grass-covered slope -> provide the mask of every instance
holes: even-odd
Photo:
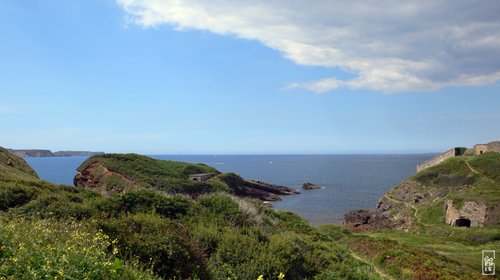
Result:
[[[192,195],[197,195],[222,191],[239,196],[250,197],[268,201],[280,200],[280,195],[298,194],[294,190],[283,186],[279,186],[257,181],[251,181],[243,179],[239,175],[232,173],[221,174],[218,170],[203,164],[194,164],[172,161],[159,160],[136,154],[105,154],[91,157],[80,166],[74,181],[75,186],[98,190],[107,195],[114,193],[120,193],[139,188],[148,188],[171,194],[181,193]],[[205,172],[214,176],[205,182],[194,181],[189,179],[189,175],[197,174]]]
[[[359,235],[337,226],[328,225],[315,228],[293,213],[273,210],[258,200],[238,197],[222,192],[193,196],[181,195],[167,195],[152,188],[139,186],[124,193],[103,197],[100,193],[84,189],[50,184],[37,178],[27,169],[2,164],[0,175],[0,278],[15,279],[256,279],[261,275],[266,279],[277,279],[280,275],[287,279],[481,279],[474,261],[481,247],[473,239],[470,244],[450,240],[437,234],[433,237],[398,231],[380,231]],[[217,176],[212,179],[219,184],[232,184],[228,178]],[[461,241],[465,238],[459,232],[448,231]],[[484,244],[499,247],[493,237]],[[442,232],[438,226],[426,229],[428,235],[434,230]],[[460,258],[460,250],[464,250],[467,259]],[[240,183],[238,178],[228,176]]]
[[[0,174],[4,180],[10,178],[18,178],[29,177],[38,178],[34,170],[21,158],[11,153],[6,149],[0,147]]]
[[[169,178],[188,179],[189,175],[201,173],[221,173],[217,170],[204,164],[194,164],[182,162],[162,160],[156,160],[149,157],[136,154],[105,154],[94,156],[85,161],[78,169],[80,172],[93,163],[101,163],[114,171],[124,174],[126,174],[142,184],[151,186],[164,184],[161,180],[165,178]]]
[[[500,153],[486,153],[478,156],[462,156],[451,158],[436,166],[424,170],[405,180],[382,197],[379,207],[384,210],[401,218],[411,219],[414,225],[429,224],[439,224],[444,223],[444,202],[451,199],[458,208],[466,201],[471,201],[486,205],[490,209],[500,205]],[[489,221],[490,224],[500,224],[500,212],[496,220],[493,216]]]
[[[489,217],[488,222],[481,227],[462,228],[449,225],[445,222],[445,202],[452,200],[455,207],[459,208],[467,202],[474,202],[485,206],[487,210],[497,209],[500,204],[500,153],[486,153],[478,156],[462,156],[451,158],[436,166],[424,170],[405,180],[392,189],[381,198],[378,210],[390,215],[395,222],[395,227],[400,229],[368,230],[358,236],[364,242],[358,242],[354,239],[349,240],[351,250],[378,264],[390,275],[396,278],[421,279],[453,279],[457,278],[470,279],[480,279],[482,250],[500,249],[500,213],[493,217]],[[488,212],[490,216],[496,212]]]
[[[104,197],[100,193],[84,189],[50,184],[37,178],[27,169],[2,164],[0,176],[0,279],[237,279],[256,279],[261,275],[266,279],[277,279],[280,274],[287,279],[382,279],[372,267],[352,257],[347,248],[337,245],[337,240],[348,233],[338,228],[330,229],[328,234],[309,226],[304,220],[294,214],[271,209],[258,200],[239,198],[226,193],[215,193],[194,197],[182,195],[166,195],[151,188],[140,187],[125,193]]]
[[[78,169],[78,173],[75,179],[75,185],[77,186],[100,189],[106,192],[118,192],[139,187],[150,188],[161,191],[172,193],[184,193],[193,194],[211,192],[217,189],[212,185],[189,180],[189,175],[200,173],[208,173],[219,174],[219,171],[203,164],[192,164],[188,163],[153,159],[145,156],[134,154],[105,154],[91,157],[84,162]]]

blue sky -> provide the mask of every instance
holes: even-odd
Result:
[[[393,8],[366,12],[369,2],[361,1],[353,8],[331,1],[318,1],[313,8],[304,1],[277,1],[270,4],[265,1],[186,1],[182,3],[154,0],[81,0],[27,1],[7,0],[0,2],[0,146],[12,148],[46,148],[54,150],[100,150],[108,152],[134,152],[148,154],[353,153],[413,153],[441,151],[453,146],[465,146],[500,139],[500,80],[498,4],[493,1],[480,1],[476,10],[471,11],[465,2],[453,8],[419,4],[400,7],[393,1],[380,1]],[[345,17],[335,17],[335,11],[349,11]],[[443,29],[441,18],[449,29]],[[424,12],[430,19],[419,17]]]

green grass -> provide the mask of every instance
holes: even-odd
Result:
[[[337,246],[331,237],[308,225],[306,221],[293,213],[276,211],[264,205],[261,201],[233,196],[225,192],[218,192],[196,196],[168,195],[161,186],[185,187],[188,175],[193,173],[218,171],[203,165],[158,161],[135,155],[110,155],[92,158],[84,164],[100,161],[120,173],[125,172],[144,187],[107,198],[96,192],[78,188],[51,184],[39,179],[25,166],[0,165],[0,279],[19,279],[152,279],[160,277],[166,279],[256,279],[260,275],[272,279],[283,273],[287,279],[380,279],[370,266],[352,258],[347,249]],[[238,178],[230,175],[213,179],[214,189],[234,191],[223,179]],[[200,187],[199,183],[188,181],[195,187]],[[122,182],[116,181],[117,188]]]
[[[208,173],[219,174],[219,171],[204,164],[194,164],[172,161],[157,160],[145,156],[134,154],[105,154],[91,157],[84,162],[77,170],[82,171],[91,164],[100,163],[111,171],[121,174],[137,183],[142,187],[150,188],[171,193],[181,193],[198,194],[216,191],[220,186],[216,184],[204,183],[189,180],[189,175],[200,173]],[[104,183],[109,187],[116,190],[126,189],[129,184],[124,178],[117,176],[108,176],[104,178]]]
[[[141,184],[142,188],[106,198],[95,192],[71,187],[54,185],[38,179],[22,161],[10,165],[0,164],[0,278],[15,279],[67,278],[118,279],[229,279],[256,279],[261,274],[267,279],[276,279],[281,272],[288,279],[383,279],[375,270],[374,266],[397,279],[480,279],[480,272],[477,268],[481,249],[500,248],[500,229],[495,226],[468,229],[456,228],[443,224],[443,198],[434,202],[424,201],[418,205],[418,217],[422,223],[412,232],[391,230],[371,232],[364,235],[354,234],[344,228],[332,225],[312,227],[302,218],[293,213],[271,209],[259,201],[232,196],[226,192],[237,192],[242,182],[239,176],[232,174],[217,175],[209,181],[210,192],[194,196],[166,194],[174,190],[190,190],[204,185],[186,179],[189,174],[202,172],[217,173],[215,169],[201,165],[159,161],[136,155],[108,155],[91,158],[83,166],[99,161],[116,172],[125,174]],[[436,188],[451,188],[472,182],[473,188],[464,189],[460,194],[463,199],[488,197],[486,192],[495,193],[495,171],[488,168],[494,156],[486,154],[483,160],[472,157],[448,160],[445,164],[416,175],[412,180],[418,180],[424,190]],[[473,174],[465,163],[468,159],[481,174]],[[366,259],[370,264],[354,259],[350,251]],[[410,207],[405,215],[413,216],[415,212]],[[120,188],[122,181],[111,182]],[[467,194],[468,190],[476,190],[475,194]]]

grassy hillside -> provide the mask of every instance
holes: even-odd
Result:
[[[136,155],[97,157],[118,172],[134,171],[133,179],[149,187],[140,187],[122,194],[104,197],[99,193],[85,189],[51,184],[37,178],[29,167],[21,161],[13,165],[0,164],[0,278],[17,279],[256,279],[261,275],[266,279],[367,279],[481,279],[476,263],[482,247],[498,248],[500,238],[494,227],[468,230],[447,227],[436,220],[429,224],[422,223],[411,233],[393,230],[375,231],[357,235],[344,228],[332,225],[312,227],[295,214],[270,208],[258,200],[237,197],[225,192],[216,192],[193,197],[180,194],[168,195],[153,188],[163,180],[151,180],[152,174],[169,174],[183,180],[191,173],[198,173],[200,169],[189,171],[190,164],[166,162],[167,168],[153,168],[157,163]],[[209,183],[230,191],[233,180],[242,184],[240,178],[230,175],[216,175]],[[437,212],[420,208],[419,221],[429,219],[423,214]],[[488,167],[472,161],[477,168],[485,172],[494,172]],[[204,172],[213,172],[209,167],[195,165]],[[446,174],[440,166],[434,177]],[[2,158],[10,158],[5,150],[1,150]],[[472,177],[480,176],[473,171]],[[436,183],[436,188],[444,187]]]
[[[271,209],[259,201],[235,197],[225,193],[214,193],[193,198],[182,195],[165,195],[152,189],[141,188],[119,195],[104,198],[98,193],[84,189],[50,184],[35,177],[29,169],[2,165],[0,176],[0,278],[15,279],[139,279],[257,279],[261,274],[267,279],[278,279],[279,274],[289,279],[381,279],[371,266],[353,258],[347,249],[336,244],[336,237],[322,233],[294,214]]]
[[[114,171],[131,176],[136,181],[149,186],[162,184],[162,181],[156,181],[160,178],[166,177],[182,179],[188,179],[189,175],[200,173],[212,173],[219,174],[220,172],[213,168],[203,164],[193,164],[182,162],[160,160],[156,160],[149,157],[136,154],[104,154],[91,157],[81,165],[78,169],[80,171],[84,169],[90,164],[98,162],[102,163]]]
[[[500,228],[497,221],[478,228],[460,228],[451,226],[445,223],[445,216],[444,201],[452,199],[455,207],[459,207],[466,201],[473,201],[486,204],[489,208],[500,205],[500,153],[486,153],[478,156],[463,156],[451,158],[436,166],[424,170],[405,180],[391,190],[381,199],[382,207],[388,207],[387,212],[395,216],[399,220],[412,221],[406,224],[405,231],[397,230],[374,230],[363,233],[364,238],[370,238],[370,240],[387,239],[406,247],[423,249],[435,255],[445,257],[465,267],[480,269],[481,265],[481,250],[500,248]],[[370,242],[364,242],[359,248],[369,247]],[[401,252],[396,259],[402,259],[406,253]],[[421,258],[421,262],[426,262],[428,258]],[[363,249],[368,252],[372,250],[369,248]],[[370,258],[375,261],[379,256]],[[500,215],[495,220],[500,221]],[[497,265],[497,277],[499,271]]]
[[[293,190],[282,186],[278,186],[262,182],[256,182],[248,181],[236,174],[232,173],[221,174],[218,170],[203,164],[193,164],[181,162],[158,160],[135,154],[107,154],[90,157],[78,169],[78,173],[75,178],[75,186],[98,190],[107,195],[114,193],[120,193],[139,188],[147,188],[171,194],[188,194],[193,196],[221,191],[227,192],[239,196],[257,198],[270,201],[279,200],[281,195],[298,194]],[[208,173],[214,176],[208,180],[203,182],[189,180],[189,174]]]

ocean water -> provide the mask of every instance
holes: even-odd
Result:
[[[199,155],[154,155],[150,157],[165,160],[172,160],[196,163],[203,163],[213,167],[223,172],[234,172],[247,179],[259,179],[270,183],[292,187],[300,191],[301,195],[282,196],[283,201],[273,202],[274,208],[292,211],[307,219],[313,225],[329,223],[340,223],[344,213],[354,209],[375,207],[380,196],[405,178],[414,174],[416,169],[416,165],[432,157],[432,154],[424,154],[408,155],[403,155],[219,155],[215,156]],[[87,157],[49,157],[47,158],[26,158],[27,162],[31,165],[42,179],[59,184],[73,185],[73,178],[76,173],[76,169]],[[312,190],[302,190],[300,186],[307,181],[319,185],[322,189]]]

